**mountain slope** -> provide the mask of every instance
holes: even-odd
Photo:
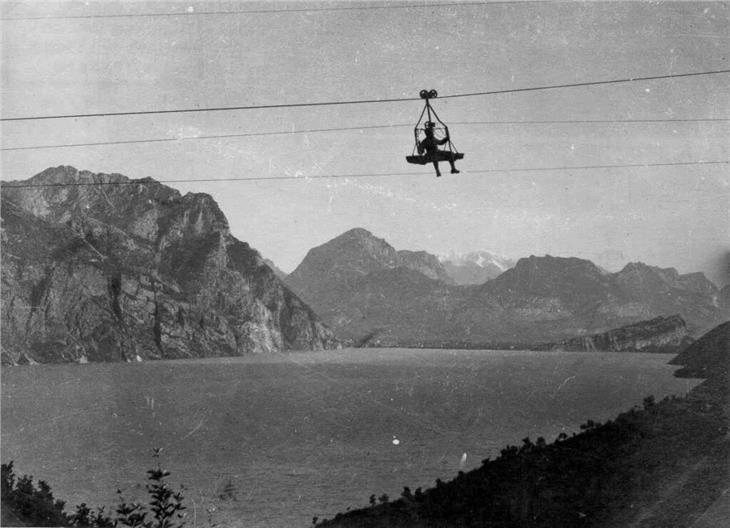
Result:
[[[256,251],[230,234],[225,217],[211,197],[204,194],[180,195],[177,191],[148,179],[133,181],[119,175],[94,174],[68,167],[51,168],[23,183],[32,184],[75,183],[71,186],[20,188],[4,185],[2,190],[3,252],[2,283],[2,359],[10,364],[24,357],[41,362],[90,360],[97,361],[234,355],[295,349],[318,349],[336,344],[331,331],[275,275]],[[108,181],[114,185],[87,185],[96,181]]]
[[[278,278],[283,281],[287,276],[287,274],[277,266],[276,265],[272,260],[265,258],[264,261],[271,269]]]
[[[679,377],[689,377],[708,378],[712,377],[727,378],[730,365],[730,321],[720,325],[709,332],[700,340],[692,344],[669,363],[673,365],[679,365],[684,367],[675,373]]]
[[[690,332],[699,335],[727,319],[728,308],[721,301],[721,291],[701,273],[691,273],[680,275],[674,268],[660,268],[640,263],[630,263],[617,273],[613,275],[614,283],[620,297],[634,303],[642,305],[648,311],[680,314],[687,322]]]
[[[443,265],[436,256],[424,251],[419,251],[399,250],[397,253],[400,260],[400,265],[407,268],[421,273],[429,278],[443,282],[447,284],[455,284],[454,280],[448,273]]]

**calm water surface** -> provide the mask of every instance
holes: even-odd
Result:
[[[505,444],[520,444],[523,437],[554,439],[560,432],[573,433],[588,419],[606,420],[652,396],[686,393],[697,381],[673,378],[668,355],[378,349],[364,349],[252,357],[121,364],[56,365],[2,369],[2,462],[14,460],[17,471],[48,481],[57,497],[75,504],[113,505],[117,487],[131,497],[142,497],[145,470],[153,466],[152,447],[163,447],[163,465],[172,472],[171,482],[185,484],[191,525],[204,526],[209,522],[242,527],[308,527],[313,516],[330,517],[342,510],[366,505],[370,494],[397,496],[405,485],[415,489],[475,467],[486,457],[494,457]],[[235,489],[235,499],[219,499],[224,486]]]

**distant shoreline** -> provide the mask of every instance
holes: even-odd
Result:
[[[354,346],[345,346],[345,348],[396,348],[419,349],[474,350],[517,351],[558,352],[599,353],[605,352],[622,353],[678,354],[684,347],[673,346],[659,347],[649,347],[645,349],[638,350],[634,349],[612,350],[605,350],[601,349],[591,350],[586,349],[580,350],[574,349],[562,348],[558,345],[548,344],[542,344],[500,343],[496,344],[490,343],[476,343],[449,342],[445,343],[440,343],[406,344],[400,343],[392,344],[374,343],[358,347]]]
[[[46,362],[42,363],[37,362],[9,364],[3,363],[2,368],[57,366],[118,364],[122,363],[132,365],[171,363],[177,364],[192,363],[206,363],[212,360],[223,362],[237,362],[242,360],[256,362],[260,360],[276,362],[286,362],[290,356],[314,356],[318,354],[330,352],[341,352],[346,357],[348,350],[395,350],[400,349],[430,351],[475,351],[498,352],[532,352],[548,354],[560,353],[581,354],[625,354],[676,355],[680,350],[668,348],[664,349],[638,350],[579,350],[555,348],[551,349],[533,345],[527,346],[502,344],[498,345],[448,343],[441,345],[428,344],[420,345],[407,345],[397,344],[389,345],[343,346],[339,348],[334,348],[318,350],[290,350],[278,353],[256,354],[249,354],[237,356],[217,356],[182,358],[152,358],[141,361],[128,362],[122,361]]]

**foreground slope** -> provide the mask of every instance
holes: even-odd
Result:
[[[59,166],[45,171],[22,184],[47,186],[35,188],[13,188],[11,183],[2,186],[2,350],[4,362],[102,361],[235,355],[296,349],[319,349],[335,345],[332,333],[307,306],[279,280],[257,252],[231,235],[225,217],[209,194],[184,194],[148,179],[133,181],[117,174],[97,174]],[[111,185],[87,185],[101,180]]]
[[[634,527],[655,528],[700,526],[696,523],[709,509],[721,511],[724,492],[729,484],[728,393],[727,362],[730,358],[727,323],[697,341],[679,361],[684,365],[699,368],[707,379],[683,398],[673,397],[657,403],[650,396],[645,399],[643,409],[635,408],[604,424],[588,421],[580,434],[569,437],[562,435],[550,445],[540,438],[535,441],[525,438],[520,446],[507,446],[495,461],[485,460],[480,468],[458,476],[449,482],[436,481],[436,486],[425,491],[405,489],[399,499],[346,513],[317,525],[326,528],[427,527],[600,527],[607,528]],[[725,362],[725,367],[716,367],[718,357]],[[708,356],[712,364],[698,366]]]

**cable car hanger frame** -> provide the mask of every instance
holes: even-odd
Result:
[[[437,98],[438,94],[436,90],[421,90],[419,95],[425,102],[424,107],[414,128],[414,148],[412,154],[406,157],[407,163],[423,165],[433,162],[437,177],[441,175],[438,165],[438,161],[449,161],[453,173],[459,173],[453,162],[464,158],[464,154],[458,151],[452,141],[448,127],[440,118],[430,103],[430,99]],[[436,138],[434,130],[441,130],[445,133],[443,138]],[[440,145],[446,145],[443,149],[439,148]],[[421,135],[425,136],[423,141]],[[424,114],[427,119],[424,121]]]

